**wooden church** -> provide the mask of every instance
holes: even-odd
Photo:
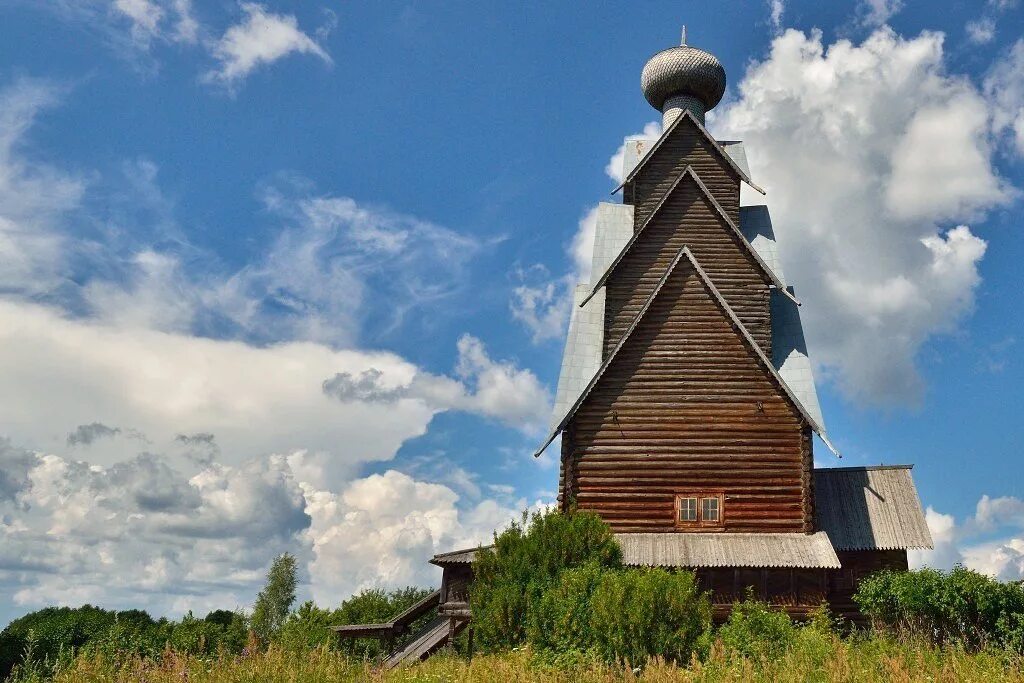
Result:
[[[725,71],[715,56],[687,44],[656,53],[643,68],[641,86],[648,102],[663,113],[663,133],[656,139],[627,139],[620,203],[601,203],[598,210],[590,281],[577,285],[556,397],[552,428],[538,455],[560,436],[559,505],[597,512],[616,532],[626,565],[692,569],[709,592],[719,617],[748,590],[797,617],[826,601],[842,616],[860,619],[851,597],[861,576],[882,568],[908,569],[907,550],[933,545],[908,465],[815,468],[814,439],[836,454],[825,430],[800,319],[798,292],[784,276],[770,214],[765,204],[740,205],[741,184],[764,194],[751,178],[742,141],[716,140],[705,127],[705,113],[720,102],[726,87]],[[432,558],[445,572],[436,600],[451,635],[469,620],[468,592],[474,551],[465,549]]]

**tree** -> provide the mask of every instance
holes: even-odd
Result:
[[[253,631],[264,641],[268,641],[283,625],[296,598],[296,558],[287,552],[275,558],[268,573],[266,585],[258,595],[254,607],[251,623]]]

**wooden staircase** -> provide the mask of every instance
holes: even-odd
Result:
[[[401,664],[422,661],[448,643],[467,626],[469,621],[439,614],[425,624],[406,644],[395,650],[383,661],[382,666],[386,669],[391,669]],[[439,589],[388,622],[372,624],[353,624],[334,627],[334,631],[343,639],[366,638],[377,638],[384,641],[388,649],[392,648],[395,640],[407,634],[414,622],[439,606],[441,594]]]

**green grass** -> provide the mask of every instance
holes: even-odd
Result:
[[[642,670],[623,666],[604,666],[584,656],[559,658],[556,666],[526,650],[481,656],[468,660],[453,654],[440,654],[424,663],[390,672],[379,672],[366,663],[352,661],[340,653],[323,648],[307,651],[289,651],[277,648],[251,655],[226,655],[210,658],[181,656],[169,650],[153,660],[133,658],[118,662],[83,656],[56,670],[43,667],[15,675],[18,683],[52,680],[61,683],[101,683],[116,682],[179,683],[276,682],[301,683],[327,681],[414,682],[431,683],[473,681],[496,683],[535,681],[544,683],[644,681],[654,683],[673,681],[768,681],[775,683],[790,681],[950,681],[1024,681],[1024,664],[1019,657],[997,650],[975,653],[883,637],[841,637],[803,629],[783,655],[774,659],[749,659],[727,649],[719,640],[705,658],[683,667],[653,661]]]

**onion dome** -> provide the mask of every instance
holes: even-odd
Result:
[[[685,44],[685,32],[684,28],[683,44],[657,53],[645,64],[641,77],[641,87],[645,97],[652,106],[664,113],[667,124],[685,109],[689,109],[703,122],[705,112],[716,106],[724,95],[726,84],[725,70],[719,60],[708,52]]]

